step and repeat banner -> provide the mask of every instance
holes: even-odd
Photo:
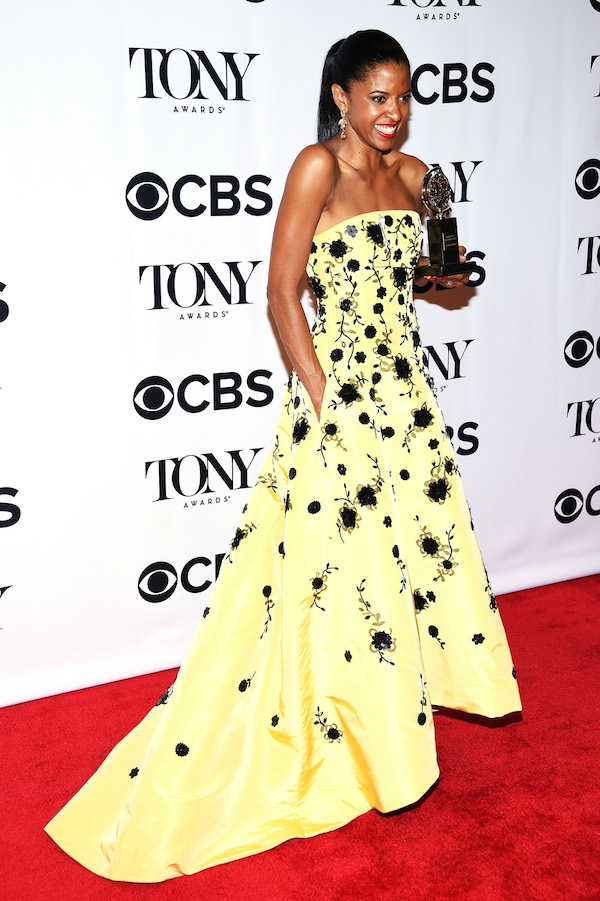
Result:
[[[450,292],[430,285],[419,301],[422,339],[458,457],[492,584],[499,593],[600,571],[600,1],[592,0],[346,0],[342,6],[313,0],[131,0],[24,0],[3,6],[0,66],[3,134],[0,179],[0,704],[7,704],[178,665],[205,609],[242,507],[272,440],[287,372],[267,309],[266,284],[272,230],[287,171],[300,148],[316,140],[316,110],[323,56],[334,41],[360,28],[381,28],[399,38],[412,62],[414,98],[401,149],[442,167],[450,179],[460,238],[477,267],[469,288]]]

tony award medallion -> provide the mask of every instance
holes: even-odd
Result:
[[[422,201],[429,214],[427,225],[430,261],[428,265],[416,266],[415,277],[431,276],[440,278],[463,273],[475,271],[475,264],[460,261],[460,254],[456,218],[450,216],[450,204],[451,192],[450,183],[440,167],[436,165],[425,174],[422,189]]]

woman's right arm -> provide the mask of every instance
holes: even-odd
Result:
[[[300,301],[301,289],[312,242],[321,213],[331,199],[337,176],[337,163],[332,153],[321,144],[304,148],[290,169],[278,214],[273,237],[267,292],[270,305],[289,359],[301,380],[319,417],[326,378],[315,352],[309,326]]]

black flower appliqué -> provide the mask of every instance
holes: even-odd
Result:
[[[369,224],[366,228],[367,235],[370,240],[374,243],[380,246],[384,243],[382,230],[380,226],[376,224]]]
[[[307,437],[310,430],[310,425],[303,414],[296,422],[293,428],[292,437],[294,443],[298,444]]]
[[[395,652],[396,646],[396,641],[392,634],[392,630],[388,628],[384,629],[385,623],[380,614],[374,611],[370,602],[366,599],[365,594],[366,579],[363,579],[357,587],[359,602],[359,610],[367,621],[371,622],[372,626],[369,630],[369,634],[371,639],[370,646],[371,651],[378,654],[380,663],[385,662],[394,666],[394,661],[388,659],[386,654]]]
[[[362,397],[355,383],[351,382],[346,382],[339,390],[337,394],[346,407],[353,403],[353,402],[362,400]]]
[[[343,736],[343,733],[336,723],[329,723],[323,712],[317,706],[315,725],[320,725],[320,730],[324,737],[329,743],[340,742]]]
[[[331,242],[329,251],[332,257],[339,260],[348,252],[349,248],[347,244],[343,240],[339,239]]]

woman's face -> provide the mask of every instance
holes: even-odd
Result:
[[[378,65],[369,71],[363,80],[351,83],[348,94],[337,84],[332,87],[334,99],[340,109],[346,108],[348,121],[347,136],[352,136],[371,147],[381,150],[390,150],[392,146],[398,130],[408,116],[411,82],[409,71],[406,66],[391,62]]]

